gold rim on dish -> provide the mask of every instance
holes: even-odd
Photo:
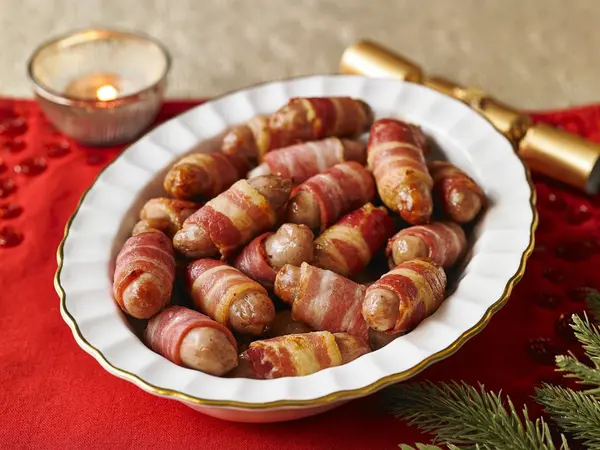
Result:
[[[432,364],[451,356],[469,340],[483,330],[494,314],[506,304],[514,287],[524,275],[527,261],[533,251],[535,243],[534,234],[538,224],[538,215],[536,207],[536,192],[530,172],[521,159],[517,157],[524,170],[531,193],[529,200],[532,216],[529,244],[522,254],[518,270],[508,281],[500,298],[489,307],[482,318],[472,327],[460,335],[451,345],[429,356],[411,368],[382,378],[362,388],[339,391],[312,399],[304,400],[281,400],[259,403],[253,403],[230,400],[212,400],[199,398],[179,391],[156,386],[146,381],[139,376],[115,366],[108,361],[101,351],[94,347],[82,336],[77,323],[66,307],[66,295],[59,280],[63,265],[63,250],[72,223],[89,192],[95,185],[102,173],[118,160],[128,149],[124,149],[119,155],[99,172],[94,181],[81,197],[74,212],[67,222],[62,240],[57,250],[57,269],[54,279],[54,286],[60,298],[60,310],[64,320],[69,326],[79,346],[92,356],[109,372],[134,384],[144,390],[159,396],[175,399],[196,405],[241,408],[249,410],[262,410],[285,407],[318,406],[365,396],[375,392],[387,386],[413,377]],[[244,88],[248,89],[277,81],[291,80],[305,77],[301,76],[279,80],[273,80]],[[209,100],[213,101],[239,91],[235,90]],[[177,116],[160,125],[175,119]],[[505,139],[504,135],[497,133]]]

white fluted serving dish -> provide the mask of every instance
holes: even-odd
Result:
[[[490,123],[464,104],[423,86],[400,81],[336,75],[306,77],[268,83],[229,94],[196,107],[156,128],[127,149],[101,173],[85,195],[66,228],[64,239],[58,250],[58,269],[55,282],[61,301],[61,314],[72,330],[78,344],[112,374],[129,381],[152,394],[177,400],[206,414],[234,421],[269,422],[295,419],[318,413],[412,377],[430,364],[449,356],[485,327],[495,312],[506,303],[513,287],[523,275],[526,261],[533,248],[533,235],[537,220],[534,191],[527,171],[510,144]],[[377,117],[398,117],[420,125],[435,141],[444,157],[464,170],[483,187],[490,204],[471,235],[472,246],[464,263],[455,289],[438,310],[413,331],[382,348],[345,365],[324,370],[308,376],[266,380],[220,378],[178,366],[152,351],[142,343],[113,299],[111,289],[115,255],[129,235],[142,204],[151,197],[163,195],[162,178],[172,163],[203,141],[220,135],[227,127],[245,121],[258,114],[272,113],[294,96],[341,96],[359,97],[373,107]],[[196,149],[211,151],[217,147],[204,144]]]

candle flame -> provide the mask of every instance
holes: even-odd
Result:
[[[99,100],[104,101],[108,101],[117,98],[118,93],[117,89],[113,86],[108,84],[100,87],[96,90],[96,95]]]

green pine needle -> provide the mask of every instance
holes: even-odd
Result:
[[[473,449],[478,444],[482,449],[547,450],[556,450],[547,425],[542,418],[532,422],[528,417],[527,409],[523,408],[523,420],[519,417],[511,400],[507,397],[508,412],[503,404],[501,394],[487,393],[481,384],[478,389],[463,383],[441,383],[437,385],[427,382],[414,384],[401,384],[388,389],[389,409],[396,417],[406,419],[410,425],[415,425],[425,431],[434,433],[437,441],[461,445],[468,445]],[[561,449],[569,449],[563,436]]]
[[[563,430],[571,432],[579,439],[584,440],[589,447],[596,449],[600,448],[600,402],[594,397],[581,392],[576,391],[562,387],[545,384],[540,388],[536,389],[536,400],[545,407],[546,412],[552,415],[554,419]]]
[[[589,310],[592,314],[594,316],[595,322],[600,323],[600,294],[597,290],[592,292],[587,295],[587,305]]]
[[[448,450],[461,450],[460,448],[452,444],[448,444],[444,447],[440,447],[435,445],[418,443],[414,447],[404,444],[402,444],[398,447],[402,450],[444,450],[444,448]],[[478,446],[473,450],[478,450],[479,448]]]
[[[572,355],[560,355],[556,357],[556,362],[558,367],[557,371],[565,372],[564,376],[567,378],[577,378],[579,384],[596,386],[595,388],[583,391],[588,394],[596,394],[600,393],[600,371],[590,367],[580,362]]]
[[[600,368],[600,331],[598,327],[590,322],[588,316],[584,312],[584,319],[574,314],[572,317],[573,324],[571,325],[575,333],[576,338],[580,341],[587,355],[594,363],[597,369]]]

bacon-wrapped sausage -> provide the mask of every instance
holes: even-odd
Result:
[[[292,318],[291,311],[286,309],[276,313],[275,318],[268,328],[265,334],[269,337],[275,337],[293,334],[298,334],[311,332],[312,330],[305,324]]]
[[[240,333],[256,335],[261,334],[274,318],[275,314],[274,306],[266,291],[262,286],[239,271],[223,262],[212,259],[201,259],[189,264],[187,271],[187,282],[189,292],[196,307],[202,312],[218,322]]]
[[[214,375],[221,376],[235,368],[238,364],[237,349],[237,344],[233,335],[226,327],[216,322],[205,315],[193,310],[179,306],[173,306],[164,310],[150,320],[144,334],[145,341],[153,350],[176,364]]]
[[[133,235],[151,229],[155,229],[161,231],[172,238],[177,231],[182,227],[184,222],[187,218],[201,207],[201,204],[188,201],[165,198],[152,198],[143,207],[140,213],[140,220],[133,229]]]
[[[363,142],[346,139],[329,138],[319,141],[314,141],[298,144],[273,151],[265,155],[262,163],[248,174],[249,177],[271,174],[276,174],[286,178],[290,178],[295,185],[302,183],[311,177],[339,163],[346,161],[355,161],[364,165],[366,158],[366,147]]]
[[[334,332],[346,332],[367,341],[368,337],[368,327],[361,314],[361,309],[366,287],[333,272],[302,263],[301,267],[286,265],[278,272],[275,284],[275,294],[292,307],[292,318],[306,324],[313,329]]]
[[[266,153],[272,149],[292,144],[294,141],[280,145],[274,134],[269,127],[269,116],[256,116],[244,124],[238,125],[232,128],[225,136],[220,150],[225,154],[239,156],[253,163],[261,160]]]
[[[391,269],[400,263],[414,259],[425,258],[429,259],[434,263],[448,269],[453,266],[466,250],[467,244],[465,233],[459,225],[453,222],[435,222],[425,225],[413,226],[400,231],[389,240],[386,249],[386,254]]]
[[[336,165],[319,174],[315,175],[294,189],[286,211],[286,217],[288,222],[305,224],[313,229],[319,228],[323,230],[335,222],[340,216],[373,200],[375,193],[375,185],[371,173],[357,162],[345,162]]]
[[[205,154],[201,153],[196,153],[185,156],[176,162],[168,172],[164,180],[164,189],[175,198],[189,200],[200,198],[211,198],[219,194],[228,188],[235,182],[244,177],[248,167],[246,160],[240,156],[223,154],[219,152]]]
[[[116,266],[114,275],[113,290],[114,298],[123,311],[136,318],[143,319],[150,318],[166,306],[170,302],[175,275],[175,262],[173,249],[170,239],[159,230],[151,230],[131,237],[127,240],[116,258]]]
[[[222,258],[226,258],[257,235],[273,227],[277,221],[278,213],[288,199],[291,186],[291,181],[272,175],[267,175],[245,180],[240,180],[224,192],[211,200],[185,221],[181,230],[176,233],[173,239],[174,246],[180,253],[189,258],[213,257],[220,253]]]
[[[305,376],[327,368],[338,366],[349,362],[369,352],[370,349],[365,342],[345,333],[339,333],[333,334],[326,331],[299,334],[294,334],[252,342],[247,350],[240,357],[240,370],[237,375],[260,379],[270,379],[293,376]]]
[[[447,162],[441,161],[433,161],[428,166],[430,173],[434,181],[434,194],[445,212],[455,221],[461,223],[467,223],[474,219],[480,211],[485,203],[485,196],[481,188],[465,173],[455,166]]]
[[[362,314],[368,325],[375,330],[395,332],[409,331],[437,309],[444,299],[446,283],[446,276],[444,270],[427,260],[418,259],[402,263],[384,275],[376,282],[367,288],[362,307]]]
[[[311,230],[305,225],[291,224],[283,224],[275,233],[267,232],[255,238],[245,247],[235,259],[234,266],[242,272],[261,284],[268,289],[272,289],[278,270],[286,264],[299,265],[305,261],[313,260],[313,242],[314,236]]]
[[[334,136],[341,137],[352,137],[360,135],[368,130],[373,121],[373,111],[364,101],[347,97],[315,97],[311,98],[292,98],[287,105],[281,108],[270,117],[269,126],[278,137],[280,145],[283,142],[293,143],[297,141],[312,141]]]
[[[393,222],[384,207],[374,207],[370,202],[359,209],[344,216],[335,224],[327,229],[315,240],[314,265],[321,268],[333,271],[346,277],[353,277],[362,271],[369,263],[373,256],[392,234],[394,230]]]
[[[418,127],[393,119],[382,119],[375,122],[371,129],[368,147],[368,166],[373,172],[380,197],[387,207],[398,213],[408,222],[414,224],[422,224],[428,222],[432,213],[433,207],[431,192],[433,185],[433,181],[429,173],[425,162],[424,151],[426,139]]]

